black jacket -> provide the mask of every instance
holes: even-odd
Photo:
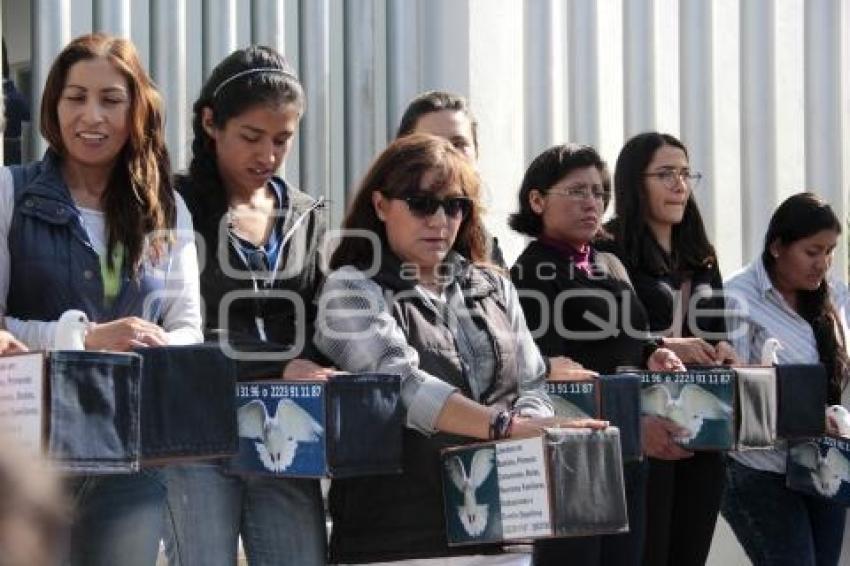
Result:
[[[637,298],[619,261],[609,254],[595,252],[592,277],[583,272],[557,250],[539,241],[534,241],[528,245],[511,269],[511,277],[520,294],[520,301],[528,324],[543,355],[548,357],[567,356],[586,367],[604,374],[614,373],[618,366],[644,366],[648,354],[654,348],[649,338],[646,312]]]
[[[314,299],[322,281],[320,254],[327,226],[327,207],[320,201],[287,185],[280,179],[272,179],[284,187],[287,203],[281,234],[292,233],[280,251],[281,257],[275,278],[270,282],[261,274],[251,272],[228,239],[220,239],[221,221],[226,212],[224,204],[200,187],[194,186],[188,177],[178,177],[177,188],[191,212],[194,228],[201,240],[198,250],[201,267],[200,288],[204,306],[204,329],[207,334],[226,332],[233,347],[239,350],[273,350],[295,347],[294,356],[310,357],[316,308]],[[262,318],[266,336],[265,342],[260,338],[257,317]],[[225,310],[226,318],[220,318],[220,308],[224,301],[232,301]],[[233,300],[239,293],[245,296]]]
[[[722,294],[713,293],[723,290],[722,278],[717,262],[713,261],[697,269],[685,272],[676,269],[672,258],[658,246],[653,238],[647,245],[659,261],[660,269],[653,269],[647,265],[633,265],[625,261],[621,247],[611,240],[596,243],[598,248],[615,254],[623,261],[636,293],[648,313],[650,330],[654,334],[664,334],[673,324],[675,301],[675,292],[680,290],[683,281],[687,278],[691,277],[691,294],[705,296],[694,303],[699,314],[695,317],[695,327],[690,327],[684,319],[680,335],[686,337],[693,336],[702,337],[712,344],[721,340],[718,336],[726,334],[725,319],[722,314],[725,304]],[[709,310],[715,311],[718,316],[710,316]]]

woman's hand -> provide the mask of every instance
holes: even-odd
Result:
[[[18,340],[10,333],[4,330],[0,330],[0,354],[8,354],[24,352],[28,351],[28,349],[23,343]]]
[[[565,419],[560,417],[532,418],[518,416],[514,416],[510,434],[510,438],[523,438],[541,435],[546,428],[579,428],[602,429],[609,427],[609,422],[595,419]]]
[[[647,415],[642,417],[642,447],[645,454],[656,459],[671,460],[677,460],[693,456],[692,452],[687,451],[675,442],[675,437],[687,434],[687,431],[669,420],[660,417]]]
[[[286,364],[282,373],[282,378],[288,380],[295,380],[326,381],[328,377],[337,371],[335,368],[324,367],[305,359],[297,358],[291,360]]]
[[[685,371],[686,369],[679,357],[671,350],[666,348],[659,348],[649,357],[647,364],[648,369],[655,371]]]
[[[663,343],[664,347],[674,352],[684,364],[714,365],[718,363],[718,354],[714,346],[700,338],[692,337],[686,338],[664,338]]]
[[[125,351],[135,348],[167,345],[167,337],[165,331],[156,324],[137,317],[127,317],[104,323],[92,323],[86,334],[85,341],[86,350]]]
[[[718,364],[733,365],[738,365],[740,362],[734,349],[731,344],[725,341],[719,341],[715,347],[715,358]]]
[[[547,378],[552,381],[584,381],[598,376],[597,372],[585,368],[580,364],[565,356],[549,357],[549,372]]]

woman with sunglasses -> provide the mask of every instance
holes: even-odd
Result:
[[[322,378],[330,371],[297,356],[305,355],[299,347],[310,343],[315,312],[314,294],[321,281],[319,253],[326,229],[326,208],[276,175],[291,149],[305,105],[302,87],[285,58],[270,47],[252,46],[232,52],[214,68],[194,105],[192,159],[188,175],[178,177],[177,183],[205,245],[200,284],[205,306],[205,330],[241,353],[244,360],[251,360],[252,352],[281,352],[281,361],[269,363],[262,377]],[[171,531],[167,548],[172,564],[234,565],[236,561],[239,535],[251,565],[319,566],[325,563],[326,534],[319,480],[239,475],[228,470],[226,463],[199,463],[172,467],[168,472]]]
[[[488,556],[502,551],[499,546],[448,547],[442,499],[439,449],[473,440],[498,439],[536,434],[555,422],[545,389],[543,361],[525,325],[514,288],[509,281],[487,266],[479,200],[480,179],[466,158],[447,141],[431,135],[415,134],[396,140],[377,158],[364,178],[342,226],[346,232],[331,260],[333,271],[327,279],[320,298],[315,344],[339,368],[353,372],[378,371],[401,374],[401,399],[406,411],[403,474],[333,481],[329,504],[333,521],[330,556],[332,562],[361,563],[451,557],[446,564],[530,564],[528,554]],[[600,421],[575,421],[573,426],[605,426]]]
[[[675,370],[683,367],[673,351],[659,347],[649,337],[647,313],[635,296],[624,268],[614,255],[596,250],[592,244],[601,229],[601,218],[610,199],[610,181],[605,163],[591,146],[564,145],[550,148],[539,155],[528,168],[520,187],[518,209],[508,220],[514,230],[534,238],[511,269],[511,277],[521,295],[521,306],[543,356],[567,356],[588,369],[604,374],[615,373],[618,366],[646,367],[653,370]],[[642,462],[628,462],[624,468],[629,525],[629,534],[543,540],[535,542],[535,564],[539,566],[582,565],[638,565],[640,561],[643,532],[645,467]]]
[[[730,305],[735,307],[729,328],[735,348],[745,363],[759,363],[763,346],[767,339],[778,340],[782,348],[776,353],[780,364],[824,364],[828,378],[827,404],[839,404],[850,377],[850,363],[847,336],[849,331],[850,303],[846,285],[830,277],[829,272],[843,224],[828,204],[812,193],[798,193],[787,198],[774,212],[769,222],[761,255],[727,281]],[[786,487],[787,444],[783,441],[773,449],[732,453],[726,467],[727,484],[722,503],[722,512],[754,566],[836,566],[840,559],[847,511],[845,507]]]
[[[647,132],[627,140],[619,155],[615,171],[616,216],[607,226],[611,239],[598,242],[599,247],[616,253],[625,266],[637,295],[649,314],[649,329],[665,347],[673,350],[686,365],[710,365],[736,362],[736,356],[726,337],[723,313],[722,280],[715,251],[708,239],[692,190],[702,177],[690,168],[687,150],[679,140],[667,134]],[[644,564],[655,566],[702,566],[706,561],[713,536],[724,484],[724,457],[718,452],[688,452],[676,443],[678,428],[669,420],[647,416],[644,420],[644,449],[649,458],[649,473],[647,483],[647,519]]]

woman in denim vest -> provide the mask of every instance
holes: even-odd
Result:
[[[315,312],[313,297],[321,281],[319,254],[325,233],[326,209],[322,202],[296,189],[277,175],[292,147],[305,104],[301,85],[285,59],[270,47],[253,46],[235,51],[215,67],[193,107],[193,158],[187,175],[177,178],[178,190],[185,199],[205,248],[200,288],[206,307],[204,329],[239,352],[250,366],[251,351],[280,351],[280,361],[265,365],[263,377],[321,378],[329,371],[296,356],[305,355],[300,345],[310,343]],[[178,466],[167,471],[172,512],[172,530],[167,550],[173,564],[235,565],[239,534],[251,565],[313,566],[325,564],[326,538],[324,512],[318,480],[236,475],[228,471],[226,462]],[[221,304],[230,304],[222,316],[219,311]],[[280,299],[281,292],[296,299]]]
[[[24,167],[0,169],[0,294],[6,327],[32,349],[52,349],[57,339],[57,320],[68,309],[82,310],[91,322],[83,340],[86,350],[126,351],[138,347],[193,343],[201,341],[197,262],[190,217],[182,200],[172,190],[168,155],[165,147],[161,100],[128,40],[94,33],[74,39],[56,58],[47,77],[41,105],[41,132],[50,146],[42,160]],[[155,564],[165,515],[166,490],[160,469],[143,468],[138,474],[75,476],[67,481],[76,506],[69,547],[70,563],[80,565]]]

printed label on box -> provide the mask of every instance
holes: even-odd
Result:
[[[538,438],[499,443],[496,445],[500,496],[501,518],[504,539],[519,539],[531,537],[549,536],[552,532],[546,472],[545,471],[546,462],[543,442]]]
[[[35,454],[42,454],[44,413],[43,391],[44,375],[44,355],[40,353],[6,356],[0,359],[0,435],[11,438],[25,451]]]
[[[323,475],[326,471],[325,452],[325,438],[323,425],[325,421],[323,387],[317,384],[265,383],[243,383],[236,386],[239,450],[233,461],[240,471],[256,473],[315,476]]]
[[[445,497],[448,537],[451,543],[458,544],[504,540],[513,540],[552,535],[543,442],[539,437],[524,440],[508,441],[453,451],[444,457],[445,475]]]
[[[594,380],[585,382],[547,382],[547,390],[557,416],[573,419],[590,418],[596,418],[598,413],[597,400],[597,391],[598,385]]]
[[[733,416],[734,398],[733,371],[729,370],[696,370],[687,372],[647,372],[642,374],[641,404],[643,413],[667,418],[687,431],[678,440],[686,449],[732,449],[734,445],[734,420]]]

